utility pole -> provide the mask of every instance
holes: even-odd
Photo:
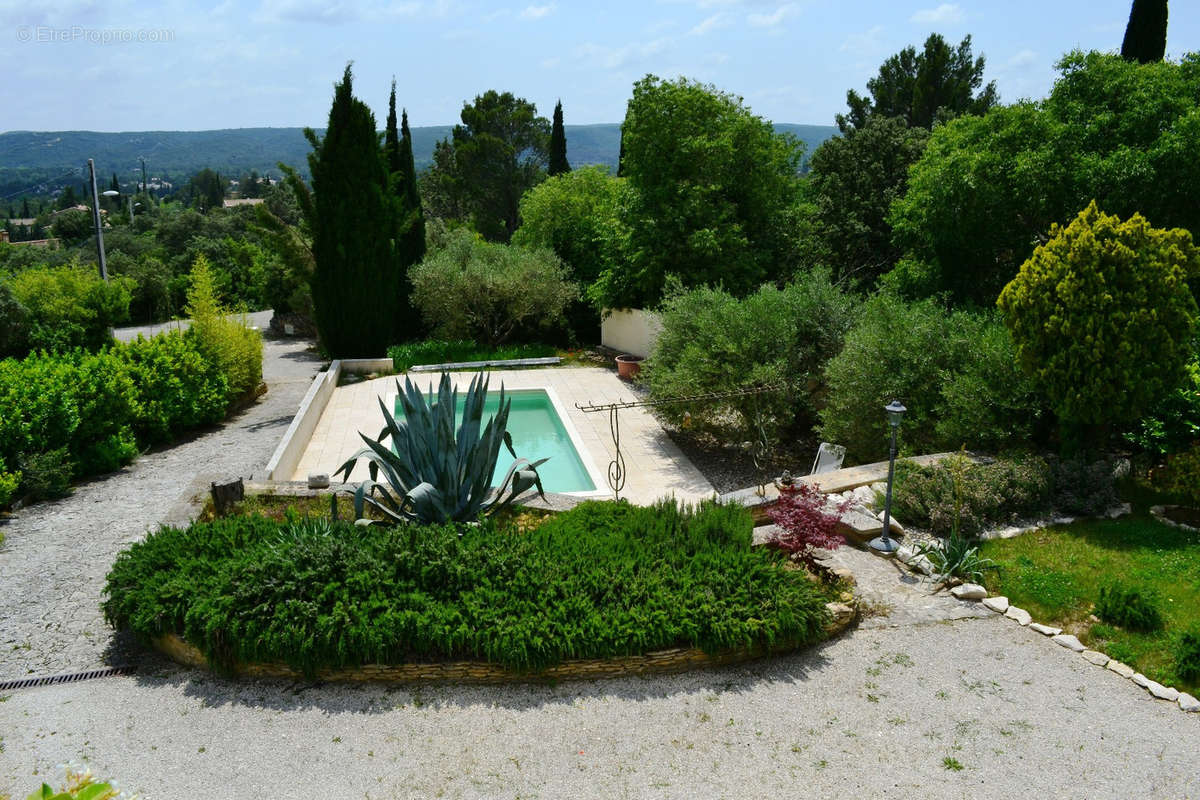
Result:
[[[102,280],[107,281],[108,279],[104,246],[103,242],[97,186],[93,159],[88,158],[88,165],[90,176],[90,181],[93,198],[93,205],[92,209],[97,245],[99,272]]]

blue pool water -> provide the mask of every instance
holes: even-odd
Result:
[[[596,488],[581,460],[553,404],[544,389],[506,391],[506,398],[511,399],[508,427],[517,456],[532,461],[549,457],[548,461],[538,469],[545,491],[562,493],[591,491]],[[505,446],[501,445],[493,480],[497,481],[503,477],[514,460]],[[499,406],[499,391],[489,392],[485,405],[483,425],[494,416]],[[464,397],[460,392],[455,424],[461,424]],[[395,415],[398,420],[404,417],[402,402],[398,396],[395,401]]]

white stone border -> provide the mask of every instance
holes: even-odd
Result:
[[[333,360],[325,372],[317,373],[296,414],[268,463],[266,470],[267,480],[290,480],[308,445],[319,420],[339,382],[343,367],[342,360]]]
[[[1187,531],[1194,532],[1200,532],[1200,528],[1175,521],[1166,516],[1165,511],[1168,506],[1160,505],[1155,505],[1150,508],[1150,514],[1159,522],[1165,525]]]
[[[1094,665],[1104,668],[1131,681],[1146,690],[1155,698],[1174,703],[1184,712],[1200,712],[1200,701],[1186,692],[1181,692],[1172,687],[1166,687],[1147,678],[1130,667],[1099,651],[1088,649],[1073,635],[1063,633],[1061,629],[1033,622],[1028,612],[1010,604],[1008,598],[1003,596],[989,596],[982,585],[966,583],[952,588],[951,592],[956,598],[966,601],[981,601],[986,608],[1031,629],[1070,650],[1081,655],[1083,659]]]

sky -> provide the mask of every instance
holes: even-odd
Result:
[[[120,131],[312,126],[324,127],[335,82],[352,60],[355,94],[372,107],[382,128],[392,76],[412,126],[455,124],[464,103],[489,89],[509,91],[534,102],[547,118],[560,98],[567,124],[620,122],[634,82],[649,73],[668,78],[688,76],[742,97],[755,114],[779,122],[832,125],[850,87],[861,91],[887,57],[937,31],[954,43],[971,34],[974,52],[987,57],[986,79],[996,81],[1002,102],[1044,97],[1053,84],[1055,60],[1073,48],[1119,51],[1131,0],[841,0],[657,0],[474,2],[467,0],[279,0],[206,2],[109,0],[0,0],[0,49],[7,72],[0,86],[0,130],[75,130]],[[1200,2],[1175,0],[1170,7],[1168,57],[1200,50]]]

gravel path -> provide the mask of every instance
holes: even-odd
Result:
[[[264,339],[264,379],[270,389],[257,403],[224,423],[173,446],[148,453],[121,471],[79,485],[71,497],[29,507],[14,514],[2,528],[6,538],[0,553],[0,679],[16,679],[28,674],[49,675],[85,669],[123,660],[122,645],[102,619],[99,607],[104,579],[117,552],[160,523],[200,474],[215,479],[258,476],[291,420],[319,365],[305,341]]]
[[[0,786],[22,794],[55,764],[81,758],[147,800],[187,797],[352,798],[757,798],[774,797],[1007,798],[1034,792],[1041,798],[1200,798],[1196,759],[1200,722],[1030,631],[995,615],[986,619],[857,631],[812,650],[755,665],[680,676],[540,686],[400,689],[225,682],[200,673],[166,668],[159,674],[17,691],[0,706]]]

